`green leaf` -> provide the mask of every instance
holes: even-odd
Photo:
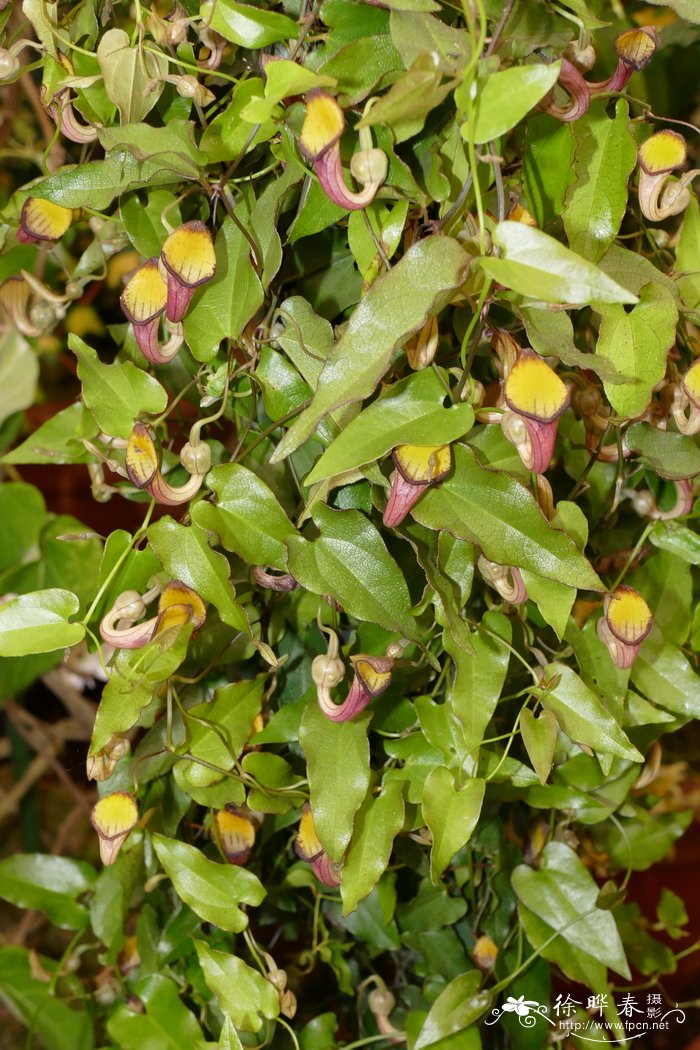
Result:
[[[480,971],[472,970],[452,980],[434,1002],[422,1026],[414,1045],[414,1050],[423,1050],[457,1033],[462,1032],[475,1022],[487,1009],[491,1000],[490,992],[479,990],[482,979]]]
[[[437,69],[412,68],[395,82],[386,93],[382,95],[360,122],[358,126],[363,127],[384,123],[393,129],[397,144],[405,141],[420,132],[430,111],[440,105],[453,89],[453,83],[449,82],[444,83],[442,73]]]
[[[88,162],[79,166],[65,167],[32,186],[32,196],[50,200],[65,207],[104,210],[121,194],[146,186],[161,186],[180,182],[184,179],[196,179],[197,171],[189,160],[185,163],[180,157],[173,154],[156,155],[144,161],[137,160],[128,150],[120,149],[108,154],[104,160]]]
[[[0,947],[0,998],[14,1016],[36,1036],[47,1050],[92,1050],[94,1043],[92,1019],[84,1009],[78,1010],[72,1009],[60,998],[50,992],[50,985],[45,981],[32,976],[37,964],[53,976],[57,964],[52,960],[17,946]]]
[[[116,362],[112,364],[103,364],[99,359],[96,352],[77,336],[71,333],[68,337],[68,344],[78,359],[78,375],[82,384],[82,394],[85,405],[93,414],[101,430],[112,437],[127,438],[131,435],[135,418],[142,413],[155,415],[164,411],[167,405],[167,392],[156,379],[129,361]]]
[[[110,677],[104,688],[97,712],[91,741],[90,754],[94,754],[106,745],[114,734],[124,732],[137,722],[141,712],[152,699],[156,686],[167,679],[184,660],[192,628],[190,624],[166,630],[145,646],[136,650],[119,650],[110,665]]]
[[[431,878],[435,884],[454,856],[469,840],[479,819],[485,791],[485,781],[477,778],[468,779],[460,788],[456,785],[452,774],[445,766],[435,766],[425,780],[421,802],[423,818],[432,834],[433,842],[431,850]]]
[[[139,123],[156,104],[163,90],[162,78],[168,74],[168,64],[165,55],[154,55],[152,51],[145,52],[141,47],[132,47],[128,35],[123,29],[108,29],[101,38],[97,50],[97,57],[104,80],[107,96],[119,109],[122,124]]]
[[[528,596],[536,605],[542,617],[553,629],[559,638],[563,636],[576,595],[576,589],[544,578],[528,570],[522,570],[521,574]]]
[[[378,796],[367,795],[355,818],[353,837],[342,868],[341,894],[343,902],[343,914],[348,915],[370,893],[388,865],[394,838],[403,827],[404,818],[403,786],[399,780],[386,782]]]
[[[298,534],[269,487],[253,472],[238,464],[224,464],[212,469],[207,478],[207,484],[217,496],[216,505],[201,500],[193,509],[192,517],[195,524],[216,534],[224,548],[237,554],[250,565],[269,565],[285,571],[287,565],[287,541]]]
[[[290,60],[281,59],[267,65],[265,72],[264,97],[254,95],[241,111],[241,119],[252,124],[262,124],[272,116],[275,106],[284,99],[291,96],[302,95],[315,88],[334,87],[336,83],[334,76],[320,75]]]
[[[108,1020],[107,1029],[111,1040],[122,1050],[183,1050],[184,1046],[191,1047],[201,1045],[203,1034],[197,1021],[181,1000],[179,987],[173,980],[158,974],[151,974],[143,977],[133,985],[132,991],[137,1000],[135,1009],[126,1004],[120,1004]]]
[[[523,707],[520,713],[519,724],[523,742],[533,767],[541,783],[545,784],[549,775],[553,761],[557,738],[557,722],[554,713],[546,708],[537,718],[529,708]]]
[[[39,375],[39,365],[37,357],[27,340],[17,331],[10,329],[5,331],[0,339],[0,424],[15,413],[29,407],[34,401],[36,386]]]
[[[250,243],[231,218],[227,217],[222,224],[215,241],[216,261],[216,274],[212,281],[206,285],[187,313],[184,323],[185,338],[196,360],[207,361],[215,356],[222,340],[238,338],[246,325],[263,303],[264,295],[260,279],[252,263]],[[240,222],[248,227],[250,215],[242,202],[236,212]]]
[[[532,348],[542,355],[558,357],[563,363],[573,367],[589,369],[602,378],[618,378],[622,381],[626,381],[611,362],[593,353],[579,351],[574,343],[574,330],[570,315],[563,310],[544,309],[533,306],[526,307],[520,306],[518,311],[525,325],[528,340]]]
[[[584,306],[590,303],[637,303],[637,297],[611,279],[596,266],[563,246],[560,242],[539,230],[518,222],[506,221],[496,225],[493,235],[493,242],[503,253],[501,258],[487,257],[481,259],[480,263],[485,272],[498,282],[520,294],[542,301]]]
[[[638,303],[631,312],[626,312],[623,306],[617,305],[602,307],[598,311],[602,317],[596,349],[596,355],[612,362],[622,378],[602,379],[606,395],[616,413],[627,418],[640,415],[649,404],[654,389],[664,376],[668,351],[674,343],[678,316],[673,296],[657,282],[642,286]]]
[[[77,402],[58,412],[44,423],[20,445],[2,456],[2,462],[6,464],[29,464],[44,463],[59,464],[88,462],[92,458],[83,445],[81,438],[93,439],[97,434],[99,429],[91,414],[82,403]]]
[[[181,221],[181,214],[177,205],[175,196],[168,190],[157,189],[147,194],[147,202],[145,206],[137,194],[131,194],[120,202],[120,215],[130,239],[137,251],[146,258],[160,255],[161,248],[168,235],[168,231],[162,221],[162,215],[166,208],[169,221],[176,227]]]
[[[665,642],[660,631],[654,629],[641,647],[631,670],[631,680],[637,689],[655,703],[678,715],[688,719],[700,717],[700,677],[693,670],[690,663],[678,647]]]
[[[187,781],[202,787],[221,779],[223,771],[231,770],[252,733],[253,721],[260,711],[265,682],[263,676],[255,679],[228,684],[217,689],[212,701],[195,705],[187,710],[185,717],[188,733],[187,753],[217,768],[211,769],[194,761],[185,761],[178,763]]]
[[[565,733],[575,742],[584,744],[596,751],[638,762],[643,761],[643,757],[631,743],[599,699],[572,669],[561,663],[550,663],[545,669],[545,681],[556,681],[553,687],[542,692],[539,698],[545,710],[551,710]]]
[[[272,1020],[279,1015],[279,1003],[277,991],[270,982],[240,959],[227,953],[210,949],[206,942],[194,940],[195,946],[207,985],[217,998],[219,1007],[228,1015],[235,1026],[243,1032],[258,1032],[262,1026],[262,1017]]]
[[[232,101],[225,110],[213,119],[205,130],[200,140],[200,149],[206,153],[209,163],[234,160],[243,151],[248,152],[261,142],[267,142],[277,132],[277,125],[273,119],[263,121],[251,139],[253,129],[242,117],[242,112],[251,101],[260,102],[265,90],[263,80],[258,77],[251,77],[247,80],[240,81],[234,90]]]
[[[520,901],[518,907],[518,913],[524,932],[533,948],[539,952],[543,958],[555,963],[570,980],[583,984],[592,990],[604,993],[607,988],[607,968],[603,962],[561,937],[554,936],[557,932]]]
[[[344,107],[355,105],[369,95],[376,86],[385,84],[396,71],[403,71],[402,59],[394,46],[388,33],[380,32],[373,34],[367,25],[367,33],[340,48],[318,67],[319,74],[337,79],[338,102]],[[324,12],[324,21],[326,14],[327,8]]]
[[[0,604],[0,657],[18,657],[38,653],[44,653],[70,647],[81,641],[85,633],[84,627],[79,623],[69,624],[66,618],[77,613],[79,608],[79,601],[75,594],[67,590],[52,588],[18,596]]]
[[[218,1050],[245,1050],[236,1031],[229,1017],[225,1016],[223,1026],[220,1035],[218,1046]]]
[[[235,629],[250,633],[250,627],[245,612],[235,600],[235,592],[230,580],[230,567],[225,557],[210,548],[205,532],[195,526],[185,526],[166,516],[148,528],[148,540],[162,565],[172,578],[179,580],[196,591],[204,601],[212,603],[217,609],[222,622]]]
[[[700,449],[692,439],[673,431],[660,430],[645,423],[633,423],[625,433],[625,443],[630,450],[639,454],[643,465],[656,473],[662,478],[679,480],[693,477],[700,473]]]
[[[127,124],[117,127],[105,127],[99,130],[98,139],[106,151],[121,149],[126,150],[138,161],[145,161],[155,157],[162,159],[169,156],[176,165],[182,165],[184,170],[190,169],[194,178],[200,167],[207,164],[207,155],[194,144],[194,125],[192,121],[180,119],[172,119],[163,127],[154,127],[146,123]],[[177,212],[174,207],[168,214],[171,225]],[[159,251],[144,254],[159,254]]]
[[[261,8],[228,0],[207,0],[200,8],[200,16],[206,25],[229,41],[247,49],[260,49],[282,40],[296,39],[299,31],[297,24],[286,16]]]
[[[206,858],[200,850],[183,842],[153,833],[152,840],[156,854],[180,898],[202,919],[222,929],[237,933],[247,928],[249,920],[247,915],[240,905],[244,904],[256,907],[263,901],[266,892],[259,880],[251,871],[236,865],[217,863]]]
[[[388,367],[396,347],[421,328],[428,318],[446,304],[464,278],[469,258],[453,238],[430,237],[412,246],[391,270],[377,279],[352,315],[344,332],[319,376],[317,390],[311,404],[294,423],[277,447],[271,460],[278,461],[284,459],[309,437],[324,416],[340,406],[369,396]]]
[[[694,531],[674,521],[664,521],[656,524],[649,535],[650,542],[659,549],[667,551],[691,565],[700,565],[700,536]]]
[[[533,107],[537,105],[555,85],[560,71],[560,62],[514,66],[488,75],[476,95],[476,118],[473,136],[474,143],[481,144],[498,138],[521,121]],[[461,129],[464,139],[468,138],[469,130],[468,124],[463,124]]]
[[[564,940],[598,959],[625,978],[630,980],[630,972],[614,919],[611,913],[596,906],[598,888],[592,876],[572,849],[562,842],[550,842],[544,847],[539,859],[539,871],[522,864],[513,871],[511,881],[518,900],[561,935]]]
[[[527,121],[525,147],[523,157],[523,183],[528,207],[541,227],[546,225],[562,214],[565,193],[573,177],[572,166],[574,143],[571,125],[557,120],[553,117],[544,114],[531,116]]]
[[[489,560],[531,570],[539,575],[573,587],[602,590],[602,584],[585,558],[565,532],[553,528],[546,520],[533,496],[523,485],[508,474],[487,469],[481,466],[472,450],[456,445],[454,449],[455,470],[446,482],[426,493],[412,510],[413,518],[428,527],[439,530],[444,529],[456,536],[476,543]]]
[[[504,684],[509,663],[512,628],[509,620],[500,613],[490,611],[485,613],[481,626],[472,635],[473,653],[465,652],[461,646],[452,644],[445,636],[445,647],[452,657],[455,667],[455,678],[448,695],[450,706],[462,727],[465,752],[471,752],[469,769],[473,771],[478,754],[477,750],[483,739],[486,728],[493,715]]]
[[[437,66],[447,73],[457,74],[466,64],[471,52],[471,42],[468,33],[454,24],[448,24],[431,14],[411,11],[407,9],[394,8],[391,13],[390,24],[391,38],[408,69],[422,55],[429,53]]]
[[[406,582],[397,564],[389,554],[378,529],[358,510],[336,511],[321,504],[314,507],[313,518],[322,535],[312,542],[295,535],[288,541],[289,557],[289,570],[302,586],[316,594],[333,596],[349,615],[374,623],[410,638],[416,637],[417,626],[410,610],[411,602]]]
[[[82,929],[87,925],[89,916],[86,907],[78,902],[77,898],[93,888],[97,877],[91,865],[64,857],[35,853],[31,854],[16,854],[0,861],[0,897],[20,908],[39,909],[45,913],[53,925],[63,929]]]
[[[0,520],[3,524],[3,541],[0,550],[0,572],[22,561],[38,541],[40,531],[46,517],[46,507],[42,496],[38,489],[31,485],[21,482],[4,482],[0,487]]]
[[[369,785],[369,747],[367,737],[368,715],[362,715],[353,720],[340,723],[330,722],[321,711],[314,696],[306,705],[300,728],[299,740],[306,759],[312,811],[317,832],[324,849],[333,862],[340,862],[353,834],[353,820],[367,793]]]
[[[575,147],[573,162],[574,181],[569,185],[563,212],[564,224],[570,248],[592,262],[598,262],[618,235],[627,204],[627,182],[637,160],[637,147],[628,129],[629,109],[625,99],[618,99],[613,120],[606,115],[607,103],[602,101],[593,105],[589,112],[572,124]]]
[[[475,418],[471,406],[464,404],[444,408],[445,388],[433,370],[425,369],[410,376],[391,387],[385,396],[378,399],[351,421],[326,450],[304,482],[309,485],[381,458],[399,444],[434,445],[451,443],[471,429]]]

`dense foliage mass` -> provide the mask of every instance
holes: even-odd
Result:
[[[696,0],[620,4],[619,0],[285,0],[280,3],[2,0],[1,420],[0,697],[17,698],[41,676],[73,711],[95,710],[86,769],[95,786],[90,857],[20,852],[0,860],[0,897],[42,912],[65,934],[54,957],[19,945],[0,947],[0,998],[49,1050],[377,1046],[474,1050],[484,1045],[538,1048],[580,1023],[621,1025],[620,993],[654,988],[688,951],[683,901],[661,891],[655,920],[624,893],[631,873],[660,861],[693,818],[672,784],[677,732],[700,714],[697,493],[700,459],[700,216],[692,165],[700,21]],[[113,514],[111,533],[50,511],[22,472],[38,463],[62,472]],[[526,1027],[527,1009],[566,993],[573,1004],[567,1015]]]

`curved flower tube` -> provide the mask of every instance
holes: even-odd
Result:
[[[205,604],[196,592],[180,581],[172,580],[161,593],[156,616],[142,623],[134,623],[145,614],[145,604],[141,595],[135,591],[127,591],[120,595],[113,606],[102,619],[99,628],[100,635],[105,642],[117,649],[134,649],[141,648],[167,629],[187,623],[193,623],[195,632],[203,625],[206,615]]]
[[[617,36],[614,42],[614,46],[618,59],[617,67],[611,76],[603,81],[587,84],[591,94],[622,91],[633,73],[643,70],[653,57],[657,48],[657,34],[654,26],[644,26],[625,31]]]
[[[302,810],[302,816],[294,845],[297,856],[309,863],[317,878],[326,885],[333,887],[340,885],[340,866],[332,862],[324,850],[316,831],[313,815],[309,804],[305,803]]]
[[[6,313],[11,324],[23,335],[30,337],[35,337],[43,334],[44,328],[34,323],[30,317],[29,306],[32,290],[28,282],[22,276],[14,276],[7,279],[0,284],[0,304]]]
[[[393,1025],[389,1017],[396,1005],[396,999],[381,979],[376,978],[378,987],[369,993],[367,1002],[370,1010],[373,1014],[380,1034],[387,1036],[387,1041],[396,1044],[405,1044],[405,1035]]]
[[[73,219],[73,210],[39,198],[28,197],[22,206],[20,218],[20,227],[17,233],[17,239],[23,243],[55,242],[59,240],[68,229]]]
[[[255,843],[256,831],[254,823],[240,808],[229,804],[225,809],[215,812],[213,820],[213,829],[215,838],[229,864],[244,865],[248,859]]]
[[[653,616],[644,598],[633,588],[622,585],[604,599],[604,613],[597,625],[597,632],[600,639],[606,646],[616,667],[623,670],[631,667],[642,643],[649,633],[653,625]]]
[[[392,648],[384,657],[371,656],[362,654],[350,658],[354,669],[354,679],[346,698],[340,706],[334,703],[330,690],[344,678],[344,665],[338,657],[338,641],[335,633],[329,631],[329,643],[326,655],[316,657],[312,664],[312,678],[317,687],[317,696],[320,709],[327,718],[334,722],[348,721],[363,710],[374,699],[387,689],[391,682],[391,675],[395,662]]]
[[[428,487],[436,485],[443,481],[452,468],[452,453],[449,445],[425,446],[402,445],[396,447],[392,455],[396,468],[390,479],[391,486],[388,501],[383,516],[383,522],[388,527],[394,527],[400,524]]]
[[[668,510],[664,511],[659,509],[655,496],[650,490],[639,490],[629,493],[633,507],[640,517],[648,517],[654,520],[670,520],[690,514],[693,506],[693,487],[691,478],[685,479],[674,479],[673,483],[675,488],[676,498],[674,505]]]
[[[165,505],[175,506],[188,501],[198,492],[211,463],[210,453],[195,457],[196,470],[192,473],[189,481],[178,487],[171,486],[161,474],[159,456],[148,428],[144,424],[136,422],[134,426],[128,444],[125,456],[125,467],[128,478],[137,488],[146,490],[158,502]],[[189,442],[183,449],[180,456],[182,464],[188,472],[192,464],[192,446]],[[199,442],[203,447],[209,449],[205,442]]]
[[[165,242],[161,251],[160,260],[166,274],[167,286],[167,298],[165,310],[168,321],[179,324],[183,319],[196,289],[213,278],[216,270],[216,259],[213,241],[210,232],[202,222],[196,220],[184,224],[172,232]]]
[[[587,112],[590,104],[590,92],[588,84],[576,66],[566,58],[561,57],[561,69],[556,83],[565,91],[569,98],[568,103],[562,105],[557,102],[552,90],[538,108],[564,122],[571,122],[576,120]]]
[[[561,379],[540,356],[530,349],[522,349],[505,380],[504,395],[508,408],[503,414],[501,422],[504,435],[516,448],[524,465],[535,473],[540,474],[546,470],[552,458],[556,436],[558,418],[569,405],[569,392]]]
[[[259,585],[278,592],[289,592],[293,590],[299,585],[291,574],[287,573],[270,572],[266,566],[254,566],[251,571],[251,577]]]
[[[520,605],[528,600],[528,595],[519,569],[512,566],[505,566],[488,560],[480,554],[477,565],[482,575],[498,592],[505,601],[513,605]]]
[[[674,180],[669,179],[670,173],[684,164],[687,154],[687,147],[683,136],[674,131],[663,130],[651,136],[638,149],[638,159],[640,167],[638,190],[640,208],[644,216],[651,221],[658,222],[683,211],[691,200],[689,185],[698,173],[698,168],[687,172],[681,178]]]
[[[95,141],[98,135],[97,127],[83,124],[77,119],[73,107],[69,88],[63,88],[56,92],[49,103],[44,102],[44,107],[52,118],[55,124],[60,126],[61,133],[72,142],[82,144]],[[42,102],[46,93],[45,88],[42,88]]]
[[[91,822],[99,838],[100,857],[104,865],[110,865],[114,863],[123,844],[138,820],[138,808],[135,800],[130,793],[122,791],[107,795],[96,803],[91,812]]]
[[[383,151],[376,149],[363,149],[352,158],[351,173],[364,187],[361,192],[352,192],[345,183],[340,154],[340,139],[345,126],[343,111],[333,97],[322,89],[314,89],[307,94],[306,114],[300,135],[299,144],[302,154],[312,163],[322,188],[328,197],[340,207],[349,210],[359,210],[371,203],[387,176],[388,162]]]
[[[164,364],[172,360],[181,347],[182,339],[176,346],[160,347],[158,336],[161,316],[165,309],[168,296],[168,288],[161,274],[157,258],[153,257],[147,261],[134,272],[128,281],[120,298],[120,305],[128,321],[132,324],[137,344],[147,360],[155,364]]]
[[[673,392],[673,397],[671,405],[671,413],[679,431],[687,436],[691,436],[700,432],[700,358],[692,365]]]
[[[439,345],[439,337],[437,316],[433,316],[426,323],[417,335],[406,344],[405,351],[409,367],[413,370],[420,370],[429,366],[433,361]]]

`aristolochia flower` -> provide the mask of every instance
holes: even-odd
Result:
[[[386,178],[388,167],[386,155],[380,149],[364,148],[354,155],[351,162],[351,173],[364,186],[360,193],[351,192],[345,183],[340,154],[340,138],[345,126],[343,111],[333,97],[321,89],[315,89],[307,94],[306,114],[299,141],[301,151],[312,164],[323,190],[334,203],[347,210],[359,210],[370,204]],[[369,133],[364,129],[366,135],[361,135],[361,146]]]
[[[141,623],[137,623],[145,614],[145,604],[141,595],[132,589],[120,595],[100,623],[99,631],[103,640],[117,649],[139,649],[167,629],[192,622],[195,632],[203,625],[206,617],[205,605],[197,593],[179,580],[171,580],[161,593],[156,616]]]
[[[110,865],[114,863],[123,844],[138,820],[138,810],[136,802],[132,795],[127,792],[117,792],[106,796],[96,803],[92,810],[91,817],[92,824],[99,837],[100,855],[103,865]]]
[[[504,387],[505,400],[508,407],[502,418],[502,428],[504,435],[516,448],[525,466],[537,474],[546,470],[551,460],[556,438],[557,420],[569,405],[569,392],[561,379],[540,356],[529,348],[520,351],[512,368],[507,375]]]
[[[689,171],[677,179],[670,179],[670,173],[684,164],[687,154],[686,142],[680,134],[669,130],[663,130],[651,136],[639,147],[638,154],[640,169],[638,188],[639,203],[643,215],[651,221],[658,222],[683,211],[691,200],[689,185],[698,173],[697,169]]]
[[[671,411],[678,430],[685,435],[692,436],[700,431],[700,358],[691,367],[674,390]]]
[[[28,197],[22,207],[20,219],[20,227],[17,233],[17,239],[24,243],[51,242],[59,240],[68,229],[73,219],[73,210],[39,198]]]
[[[295,850],[298,856],[309,863],[317,878],[326,885],[333,887],[340,884],[340,867],[331,861],[325,852],[317,834],[313,816],[310,806],[307,802],[302,809],[302,816],[295,841]]]
[[[633,664],[642,643],[651,630],[653,623],[653,616],[644,598],[633,588],[622,585],[604,599],[604,614],[598,622],[597,631],[599,637],[607,647],[614,663],[619,669],[627,669]]]
[[[172,232],[165,242],[161,251],[160,260],[167,276],[167,291],[166,318],[173,323],[180,323],[183,319],[196,289],[213,278],[216,270],[216,259],[213,241],[210,232],[202,222],[195,220],[184,224]]]
[[[114,735],[105,747],[95,754],[88,756],[86,767],[87,776],[88,780],[104,781],[110,778],[120,760],[130,753],[130,743],[128,739],[120,735]]]
[[[254,846],[256,834],[254,822],[237,807],[228,805],[225,809],[218,811],[214,814],[213,827],[215,837],[227,861],[232,864],[239,865],[245,864]]]
[[[191,443],[184,446],[180,457],[182,464],[188,471],[194,466],[195,470],[191,475],[190,480],[180,487],[172,487],[160,473],[160,458],[152,437],[147,427],[141,423],[135,423],[128,444],[125,456],[125,467],[128,478],[137,488],[146,490],[159,503],[172,506],[187,502],[196,494],[211,463],[211,452],[205,442],[200,442],[197,448],[202,447],[207,450],[203,455],[193,455]]]
[[[562,104],[557,101],[553,89],[544,99],[539,108],[551,115],[564,122],[571,122],[576,120],[587,112],[590,104],[590,92],[588,84],[576,66],[566,58],[562,57],[560,72],[556,83],[565,91],[569,101]]]
[[[152,363],[166,363],[172,359],[178,351],[182,342],[181,338],[174,352],[170,346],[165,353],[159,342],[159,334],[160,320],[166,306],[168,295],[168,288],[161,274],[158,259],[154,257],[147,261],[135,271],[127,283],[120,298],[120,304],[123,312],[132,325],[137,344],[146,358]]]
[[[512,566],[505,566],[488,560],[481,555],[478,560],[478,567],[482,575],[498,592],[505,601],[514,605],[522,604],[528,600],[527,592],[519,569]]]
[[[391,476],[391,486],[388,500],[383,517],[384,524],[389,527],[394,527],[400,524],[429,486],[434,486],[443,481],[452,468],[452,453],[449,445],[427,446],[401,445],[394,450],[393,457],[396,469]]]
[[[617,36],[614,46],[618,59],[618,64],[614,72],[608,79],[587,85],[592,94],[622,91],[633,73],[643,70],[653,57],[657,48],[657,36],[655,28],[650,25],[625,31]]]

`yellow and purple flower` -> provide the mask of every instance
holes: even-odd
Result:
[[[17,233],[17,239],[24,243],[54,242],[60,240],[70,226],[73,219],[73,210],[39,198],[28,197],[22,206],[20,218],[20,227]]]
[[[225,809],[215,812],[213,820],[213,827],[214,835],[226,859],[230,864],[239,865],[245,864],[249,857],[255,843],[256,831],[254,823],[240,808],[229,804]]]
[[[608,649],[614,664],[620,669],[627,669],[633,664],[642,643],[649,633],[653,625],[652,613],[642,595],[629,586],[621,585],[605,598],[603,614],[597,625],[597,633]]]
[[[160,259],[167,278],[167,299],[165,309],[167,320],[175,324],[183,320],[196,289],[213,278],[216,270],[216,259],[213,241],[210,232],[202,222],[195,220],[186,223],[174,230],[166,240],[161,251]]]
[[[364,148],[354,155],[351,162],[351,171],[356,180],[364,186],[361,192],[352,192],[345,183],[340,154],[340,139],[345,127],[345,119],[342,110],[335,99],[323,89],[314,89],[307,94],[306,113],[299,140],[301,152],[312,163],[320,184],[327,196],[340,207],[349,210],[359,210],[370,204],[386,178],[388,167],[387,157],[382,150],[371,148],[371,141],[362,143],[370,133],[362,128],[360,140]]]
[[[91,813],[91,822],[99,838],[100,856],[104,865],[110,865],[114,863],[123,844],[138,820],[138,808],[135,800],[130,793],[121,791],[106,796],[97,802]]]
[[[700,432],[700,358],[688,370],[674,390],[671,411],[678,430],[685,435],[691,436]]]
[[[168,352],[164,353],[159,341],[160,320],[165,310],[168,296],[168,287],[161,274],[158,259],[154,257],[147,261],[135,271],[127,283],[120,298],[120,304],[123,312],[132,325],[137,344],[144,355],[151,363],[160,364],[169,362],[176,354]],[[181,341],[175,352],[180,349]]]
[[[388,527],[394,527],[400,524],[418,500],[430,486],[435,486],[444,480],[452,468],[452,453],[449,445],[427,446],[401,445],[394,449],[393,458],[396,469],[391,476],[391,486],[388,500],[383,517],[384,524]]]
[[[184,446],[180,454],[181,463],[191,474],[189,481],[178,487],[171,486],[160,472],[160,457],[150,432],[144,424],[137,421],[134,425],[127,447],[125,457],[125,467],[128,478],[137,488],[146,490],[156,501],[164,505],[175,506],[188,501],[197,493],[211,464],[211,452],[206,442],[200,442],[194,447],[190,442]]]
[[[591,94],[618,92],[622,91],[633,73],[643,70],[653,57],[657,48],[657,35],[654,26],[644,26],[625,31],[618,35],[614,42],[614,46],[618,59],[617,67],[611,76],[603,81],[588,84]]]
[[[658,222],[684,211],[691,199],[689,184],[698,173],[696,169],[687,172],[679,179],[670,179],[671,173],[683,165],[688,154],[685,138],[676,132],[665,129],[649,137],[638,149],[639,172],[638,193],[640,208],[644,216],[651,221]]]
[[[295,851],[300,858],[308,862],[317,878],[327,886],[334,887],[340,885],[340,866],[332,862],[324,850],[316,831],[314,820],[310,805],[306,803],[302,810],[302,815],[295,842]]]
[[[171,580],[160,594],[157,614],[149,620],[138,623],[146,612],[145,602],[137,591],[132,590],[122,593],[101,621],[99,629],[102,640],[117,649],[136,649],[142,647],[170,628],[192,623],[196,632],[206,620],[205,604],[197,593],[179,580]]]
[[[551,460],[555,444],[558,418],[569,405],[569,392],[561,379],[540,356],[530,349],[521,349],[505,380],[504,395],[507,408],[502,417],[502,428],[504,435],[516,448],[524,465],[535,473],[540,474],[546,470]]]

